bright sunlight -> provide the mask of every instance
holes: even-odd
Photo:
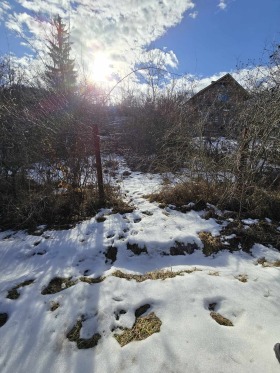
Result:
[[[94,58],[94,60],[92,66],[92,79],[96,82],[106,82],[110,80],[112,72],[112,64],[110,60],[106,55],[102,54],[97,54]]]

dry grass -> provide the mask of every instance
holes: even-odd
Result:
[[[156,201],[163,204],[172,204],[178,207],[184,206],[190,202],[200,203],[201,207],[206,207],[204,202],[203,206],[200,202],[205,201],[209,202],[213,204],[217,204],[218,203],[223,192],[220,185],[212,183],[207,183],[206,181],[200,180],[201,181],[186,182],[178,184],[174,186],[170,185],[165,185],[159,193],[152,194],[147,196],[151,202]]]
[[[187,270],[177,271],[163,270],[159,270],[151,272],[148,272],[142,275],[125,273],[119,270],[116,271],[112,273],[112,277],[113,276],[129,280],[134,280],[137,282],[142,282],[148,280],[164,280],[169,278],[173,278],[177,276],[182,276],[186,273],[190,274],[196,271],[201,271],[201,270],[195,267],[193,269]]]
[[[217,271],[210,271],[209,270],[208,275],[215,276],[219,276],[219,272]]]
[[[131,329],[124,329],[123,333],[114,335],[115,338],[122,347],[133,341],[140,341],[145,339],[151,336],[152,334],[160,332],[160,328],[162,324],[161,320],[156,316],[154,311],[146,316],[136,318],[135,323]]]
[[[186,212],[191,209],[196,210],[201,210],[206,208],[206,202],[218,206],[220,209],[233,211],[242,217],[263,218],[268,217],[276,221],[280,221],[280,195],[279,190],[271,190],[269,191],[264,188],[253,187],[247,188],[245,192],[240,191],[231,183],[208,182],[202,179],[194,181],[184,182],[175,185],[164,185],[161,191],[147,196],[151,202],[157,201],[164,206],[171,204],[176,206]],[[190,202],[194,202],[195,205],[184,210],[184,206]]]
[[[105,280],[106,277],[105,276],[101,276],[96,278],[86,277],[87,276],[83,276],[79,278],[80,281],[90,284],[94,284],[99,283]]]
[[[210,311],[210,316],[219,324],[223,326],[233,326],[233,323],[228,319],[216,312],[212,311],[211,313]]]
[[[280,267],[280,260],[273,261],[269,261],[264,258],[266,257],[264,257],[257,259],[257,263],[262,265],[264,267]]]
[[[240,274],[234,277],[241,282],[246,283],[248,280],[248,275],[244,274]]]
[[[199,238],[200,238],[204,246],[202,250],[205,256],[209,256],[223,249],[225,249],[224,245],[221,242],[220,237],[214,237],[208,232],[200,232],[199,234]]]

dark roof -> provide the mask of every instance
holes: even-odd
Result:
[[[191,97],[189,101],[202,95],[207,91],[213,88],[214,86],[219,85],[224,82],[231,83],[237,87],[244,95],[248,97],[249,95],[247,91],[230,75],[232,74],[227,73],[227,74],[218,79],[219,80],[214,81],[209,85],[201,90],[193,96]]]

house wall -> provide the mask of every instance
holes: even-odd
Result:
[[[189,123],[195,136],[201,135],[206,137],[227,136],[235,136],[238,129],[238,124],[234,122],[234,116],[240,104],[248,98],[247,92],[230,76],[225,76],[225,78],[215,82],[201,91],[190,99],[187,106]]]

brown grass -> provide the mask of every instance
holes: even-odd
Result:
[[[187,212],[191,209],[198,210],[203,210],[206,206],[206,202],[217,206],[221,209],[234,211],[241,217],[263,218],[268,217],[274,220],[280,220],[280,195],[279,190],[267,190],[263,188],[253,187],[247,188],[245,192],[240,191],[231,184],[215,182],[208,182],[204,180],[184,182],[175,185],[164,185],[161,191],[147,196],[151,202],[157,201],[164,206],[170,204],[180,207],[184,210],[184,206],[193,201],[196,205],[186,210]]]
[[[219,272],[217,271],[210,271],[209,270],[208,275],[215,276],[219,276]]]
[[[190,274],[196,271],[201,271],[201,270],[195,267],[194,268],[189,270],[175,271],[177,272],[166,270],[159,270],[151,272],[148,272],[142,275],[125,273],[119,270],[116,271],[112,273],[112,277],[113,276],[129,280],[134,280],[137,282],[142,282],[148,280],[164,280],[169,278],[173,278],[177,276],[182,276],[186,273]]]
[[[151,202],[156,201],[163,204],[172,204],[178,207],[184,206],[190,202],[194,202],[197,203],[202,201],[206,201],[216,205],[219,202],[221,194],[221,187],[217,184],[210,184],[205,181],[201,180],[196,182],[186,182],[178,184],[174,186],[170,185],[165,185],[160,192],[152,194],[147,196]]]
[[[210,311],[210,316],[219,324],[223,326],[233,326],[233,323],[228,319],[216,312],[212,311],[211,313]]]
[[[264,267],[280,267],[280,260],[273,261],[269,261],[264,257],[257,259],[257,263],[262,265]]]
[[[220,237],[214,237],[208,232],[201,232],[198,234],[204,246],[202,250],[205,256],[209,256],[221,250],[226,248],[221,242]]]
[[[244,274],[240,274],[234,277],[241,282],[246,283],[248,280],[248,275]]]
[[[90,284],[94,284],[99,283],[105,280],[106,277],[104,276],[102,276],[94,278],[83,276],[79,278],[80,281]]]
[[[145,339],[151,336],[152,334],[160,332],[160,328],[162,324],[161,320],[156,316],[154,311],[146,316],[136,318],[135,323],[131,329],[124,329],[123,333],[114,335],[115,338],[122,347],[133,341],[140,341]]]

